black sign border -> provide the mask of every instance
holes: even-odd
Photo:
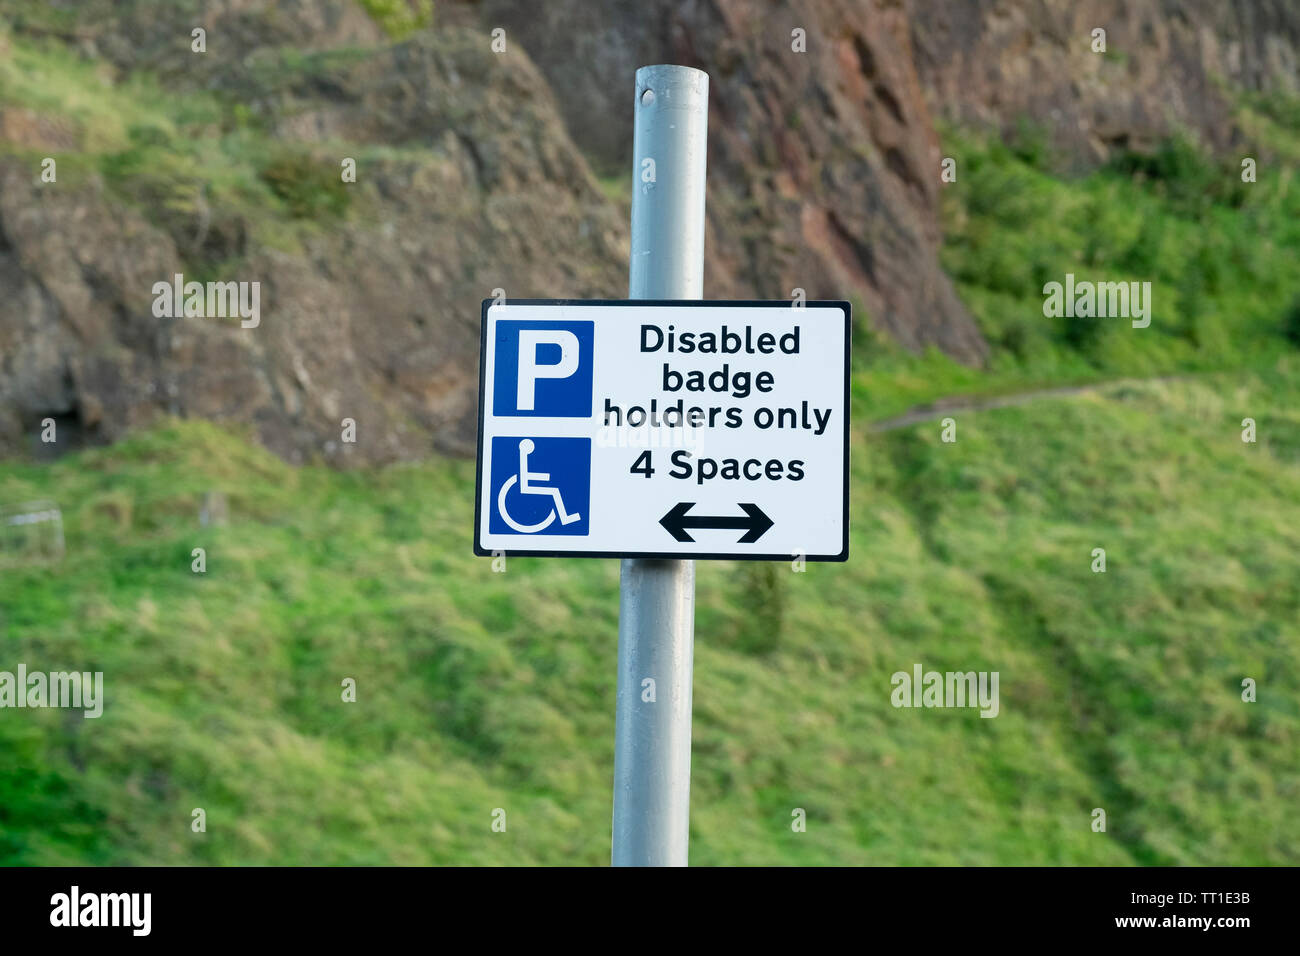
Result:
[[[790,300],[578,299],[505,299],[484,298],[481,308],[477,435],[473,551],[476,556],[596,558],[684,560],[713,560],[788,561],[802,557],[806,561],[843,562],[848,560],[849,547],[850,433],[850,380],[852,341],[852,305],[847,300],[810,300],[798,307]],[[821,308],[842,310],[844,320],[844,449],[842,546],[839,554],[756,554],[653,552],[484,549],[481,543],[481,518],[483,467],[483,444],[486,412],[485,395],[488,309],[494,304],[533,305],[574,307],[595,306],[718,307],[757,307],[795,310]]]

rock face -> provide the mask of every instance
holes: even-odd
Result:
[[[535,4],[510,0],[486,0],[478,16],[483,24],[500,24],[523,44],[552,85],[571,136],[600,169],[631,169],[631,76],[636,64],[671,62],[698,67],[710,73],[710,142],[706,294],[715,297],[787,298],[797,286],[815,298],[858,297],[875,323],[911,349],[933,344],[964,361],[977,362],[985,356],[984,341],[937,263],[940,148],[911,54],[908,15],[899,6],[841,0],[779,5],[753,2],[681,3],[676,0],[622,0],[609,4]]]
[[[109,441],[163,413],[250,424],[261,442],[288,460],[385,461],[472,450],[475,435],[480,301],[499,287],[518,297],[544,290],[575,297],[608,296],[626,282],[626,227],[566,135],[546,83],[522,52],[494,57],[476,32],[450,29],[422,33],[403,43],[377,45],[328,65],[328,72],[263,70],[255,47],[240,63],[209,75],[168,77],[179,85],[217,86],[264,117],[271,139],[298,143],[339,182],[340,156],[361,156],[360,150],[319,144],[365,144],[351,216],[327,223],[291,252],[256,244],[237,215],[220,208],[177,216],[120,202],[101,182],[40,184],[35,160],[0,156],[0,445],[31,448],[42,419],[55,418],[62,450],[84,441]],[[154,282],[194,276],[191,264],[211,256],[238,262],[222,279],[260,282],[261,323],[255,330],[209,318],[158,318],[152,312]],[[344,418],[356,421],[356,444],[341,441]],[[112,35],[94,45],[114,49]],[[213,37],[223,21],[208,20]]]
[[[984,359],[985,343],[938,264],[940,158],[935,118],[1008,130],[1026,118],[1043,126],[1081,169],[1120,146],[1144,147],[1181,128],[1222,150],[1236,136],[1220,86],[1295,89],[1300,9],[1286,0],[1076,1],[1017,0],[636,0],[491,0],[439,3],[434,28],[391,41],[353,0],[90,0],[77,4],[0,0],[12,42],[60,43],[112,82],[143,69],[183,95],[212,95],[251,119],[267,143],[292,147],[296,163],[264,173],[308,205],[294,242],[270,241],[248,211],[209,193],[200,180],[186,204],[143,187],[127,197],[98,175],[40,183],[39,159],[88,150],[86,133],[59,113],[0,95],[0,454],[31,450],[43,418],[57,420],[61,448],[113,439],[165,412],[249,425],[263,443],[289,460],[386,461],[471,451],[475,432],[479,302],[499,288],[509,297],[623,297],[627,288],[627,208],[596,177],[631,181],[632,76],[638,65],[675,61],[711,73],[707,291],[709,297],[851,297],[863,303],[871,323],[912,349],[934,345],[966,363]],[[254,330],[220,319],[155,317],[151,287],[175,276],[260,282],[262,323]],[[337,171],[344,156],[358,159],[357,182],[338,193]],[[316,200],[336,196],[347,214],[317,214]],[[189,51],[194,26],[206,29],[208,54]],[[1093,28],[1106,28],[1109,54],[1091,52]],[[356,444],[340,441],[344,418],[356,421]],[[493,52],[491,32],[505,29],[506,51]]]
[[[1024,117],[1042,126],[1080,169],[1105,159],[1113,147],[1148,149],[1176,130],[1191,133],[1209,147],[1222,150],[1236,143],[1238,135],[1223,89],[1300,91],[1300,8],[1291,0],[1246,0],[1227,4],[1217,0],[1086,0],[1070,3],[1034,2],[1007,3],[996,0],[908,0],[916,67],[933,110],[954,122],[983,124],[1007,130]],[[1093,30],[1105,30],[1106,53],[1095,53]]]

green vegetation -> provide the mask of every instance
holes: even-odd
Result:
[[[0,142],[0,154],[20,154],[35,165],[47,154],[57,160],[59,181],[74,186],[95,175],[101,178],[116,199],[134,208],[173,238],[189,272],[201,280],[233,275],[250,244],[301,253],[305,239],[328,228],[351,211],[353,195],[365,192],[341,181],[339,155],[351,156],[360,162],[397,151],[356,145],[287,143],[276,139],[257,115],[235,97],[206,92],[166,90],[148,71],[135,71],[115,82],[103,68],[78,57],[61,45],[7,36],[0,30],[10,55],[0,58],[0,104],[36,112],[74,145],[62,150]],[[261,56],[251,68],[262,73],[320,74],[356,55],[356,51],[338,50],[304,54],[288,49]]]
[[[302,219],[312,218],[319,219],[341,216],[347,208],[349,193],[346,185],[337,171],[314,158],[302,149],[281,149],[260,171],[260,176],[284,203],[292,217]]]
[[[960,149],[964,176],[947,190],[949,230],[944,262],[996,348],[994,371],[1027,369],[1058,379],[1169,373],[1176,370],[1209,369],[1266,360],[1286,347],[1277,318],[1296,291],[1296,251],[1300,243],[1300,192],[1285,188],[1289,170],[1275,165],[1259,169],[1259,183],[1241,183],[1239,167],[1212,165],[1184,143],[1175,140],[1150,157],[1127,155],[1081,181],[1067,182],[1018,159],[998,144]],[[1154,306],[1151,328],[1133,331],[1123,320],[1103,319],[1076,324],[1042,315],[1044,283],[1063,282],[1068,272],[1080,280],[1151,281]]]
[[[853,383],[852,558],[846,565],[699,565],[691,852],[694,863],[1300,864],[1300,422],[1300,191],[1291,182],[1300,151],[1300,108],[1278,97],[1244,100],[1240,120],[1259,150],[1258,184],[1175,138],[1151,155],[1126,154],[1082,180],[1059,175],[1042,134],[1026,124],[1008,145],[949,130],[944,151],[958,158],[958,182],[944,187],[945,264],[993,347],[988,369],[966,368],[935,352],[912,357],[874,335],[861,308]],[[0,864],[167,863],[601,863],[608,859],[618,587],[617,562],[513,558],[503,575],[470,553],[473,464],[456,460],[351,472],[288,467],[241,436],[201,422],[172,422],[52,464],[0,463],[0,503],[49,497],[64,509],[67,555],[61,564],[0,572],[0,668],[103,670],[108,700],[98,721],[63,710],[0,711]],[[358,210],[338,184],[338,151],[283,145],[246,106],[211,93],[167,91],[141,72],[115,82],[69,52],[0,36],[0,103],[39,111],[77,144],[58,156],[60,181],[94,176],[165,229],[201,276],[221,271],[250,243],[288,247]],[[1044,318],[1042,285],[1072,272],[1081,279],[1152,281],[1156,307],[1151,328]],[[943,395],[983,395],[1124,377],[1148,380],[996,411],[958,414],[958,442],[943,444],[933,423],[875,435],[866,424]],[[892,708],[890,676],[919,662],[927,669],[999,671],[1001,715]],[[430,4],[366,0],[365,7],[395,36],[428,22]],[[230,499],[228,526],[199,528],[199,502],[211,490]],[[257,69],[325,71],[325,55],[283,55]],[[627,202],[625,181],[600,181],[610,201]],[[808,811],[807,833],[790,832],[792,809]],[[1092,808],[1107,810],[1107,834],[1091,832]],[[1240,441],[1243,418],[1257,421],[1258,443]],[[207,811],[207,833],[190,832],[193,808]],[[1258,702],[1240,700],[1245,677],[1258,681]],[[341,701],[343,679],[356,679],[357,703]],[[193,548],[206,549],[206,573],[192,573]],[[1107,573],[1091,572],[1096,547],[1106,548]],[[507,832],[490,830],[496,807],[507,810]]]
[[[360,0],[361,4],[366,10],[385,30],[393,39],[401,39],[413,32],[431,25],[433,17],[433,0]]]
[[[606,176],[596,176],[596,182],[601,192],[610,202],[630,211],[632,182],[630,178],[625,172]]]
[[[1081,179],[1066,179],[1052,170],[1053,160],[1040,132],[1024,123],[1009,145],[948,129],[943,152],[958,159],[958,181],[943,187],[946,244],[942,260],[993,349],[988,369],[972,371],[935,352],[917,358],[878,340],[857,352],[861,370],[855,385],[868,415],[886,417],[914,404],[951,394],[1012,392],[1045,386],[1268,365],[1292,350],[1290,309],[1300,290],[1300,190],[1292,184],[1300,157],[1300,124],[1285,126],[1300,110],[1284,97],[1272,96],[1265,107],[1252,99],[1241,109],[1241,124],[1264,144],[1255,183],[1243,183],[1238,159],[1209,160],[1180,137],[1162,145],[1153,155],[1122,154],[1104,168]],[[1083,281],[1151,281],[1154,306],[1150,328],[1134,330],[1126,320],[1048,318],[1043,315],[1043,284],[1063,281],[1068,272]]]
[[[1300,646],[1300,357],[1265,372],[1223,374],[961,417],[958,443],[942,444],[934,426],[854,439],[852,561],[795,573],[786,565],[700,564],[698,582],[692,856],[697,863],[1300,863]],[[186,422],[44,466],[9,464],[0,469],[0,501],[52,496],[65,508],[68,556],[61,566],[0,575],[4,667],[103,670],[108,691],[103,718],[46,709],[0,720],[0,862],[599,863],[608,858],[618,572],[613,561],[512,559],[503,575],[470,553],[473,465],[443,461],[357,473],[291,467],[210,425]],[[889,676],[918,662],[935,670],[998,670],[1002,712],[894,710]],[[199,528],[198,503],[210,488],[229,496],[230,526]],[[1259,421],[1259,444],[1239,440],[1245,413]],[[1093,807],[1109,813],[1107,836],[1089,831]],[[1259,703],[1240,701],[1242,678],[1259,681]],[[808,833],[790,832],[792,808],[808,810]],[[207,810],[207,834],[189,832],[192,808]],[[1107,548],[1107,573],[1091,573],[1092,548]],[[341,703],[343,678],[356,678],[357,703]],[[507,833],[489,829],[495,807],[507,809]],[[195,547],[206,548],[207,573],[190,571]]]
[[[1300,348],[1300,297],[1291,305],[1285,314],[1283,322],[1283,328],[1284,334],[1290,342]]]

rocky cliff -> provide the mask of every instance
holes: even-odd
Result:
[[[1287,1],[913,0],[762,2],[755,0],[492,0],[439,3],[432,26],[394,38],[352,0],[140,0],[72,3],[0,0],[0,214],[0,453],[36,449],[40,421],[53,417],[62,429],[59,447],[112,439],[165,413],[247,424],[264,444],[289,460],[388,461],[473,448],[479,301],[499,288],[512,297],[620,297],[625,294],[632,74],[643,63],[680,62],[711,73],[707,296],[782,298],[799,286],[811,296],[857,298],[875,326],[912,349],[933,345],[970,364],[985,359],[984,339],[938,264],[941,155],[936,120],[1009,131],[1027,119],[1043,127],[1078,169],[1098,163],[1117,147],[1142,149],[1179,130],[1221,150],[1238,140],[1229,107],[1236,90],[1295,89],[1300,9]],[[261,324],[155,316],[153,286],[180,273],[188,279],[260,282]],[[172,117],[162,127],[77,106],[87,94]],[[59,83],[30,83],[30,59],[68,66]],[[356,420],[357,444],[339,442],[342,418]],[[41,181],[42,158],[59,161],[58,181]],[[1108,53],[1092,52],[1091,30],[1105,28]],[[356,160],[356,183],[341,182],[340,164]],[[205,52],[193,51],[197,27],[205,30]]]

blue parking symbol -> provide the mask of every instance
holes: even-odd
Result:
[[[491,449],[490,506],[489,532],[495,534],[588,535],[589,529],[591,438],[508,437],[492,437]]]
[[[499,416],[587,418],[591,416],[592,401],[594,321],[552,321],[500,320],[495,323],[495,358],[493,400],[493,414]]]

